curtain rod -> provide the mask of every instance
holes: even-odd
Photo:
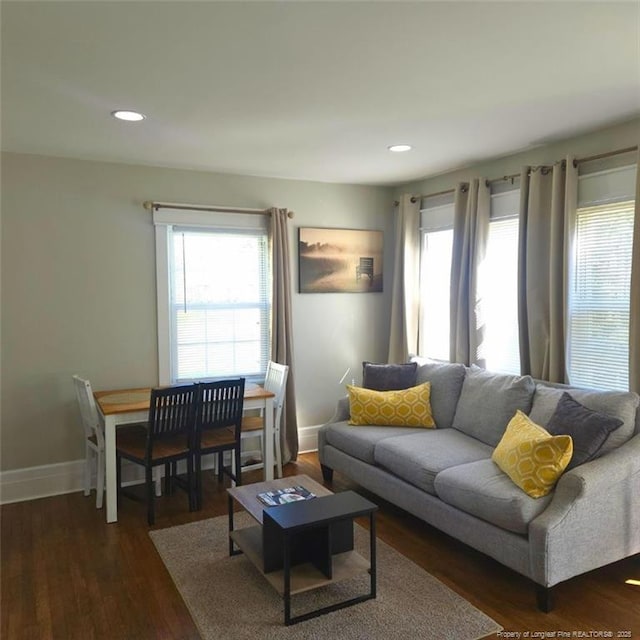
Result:
[[[606,158],[632,152],[638,150],[638,145],[594,155],[581,158],[574,159],[574,166],[577,166],[582,163]],[[454,188],[428,194],[424,194],[416,196],[412,196],[411,201],[414,203],[424,198],[445,195],[456,192]],[[506,175],[498,178],[487,180],[487,186],[492,183],[510,180],[512,181],[515,179],[520,177],[521,173],[516,173],[514,174]],[[394,206],[398,206],[400,201],[394,200]]]
[[[574,166],[586,162],[605,158],[613,156],[632,152],[638,150],[638,146],[637,145],[617,150],[594,155],[582,158],[574,159]]]
[[[168,208],[180,210],[187,210],[213,212],[228,213],[255,214],[258,215],[269,215],[269,209],[247,208],[241,208],[214,206],[198,205],[149,201],[144,201],[143,206],[147,211],[156,210],[163,208]],[[288,210],[288,218],[294,218],[294,212]]]

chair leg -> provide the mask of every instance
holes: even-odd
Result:
[[[84,489],[84,495],[86,496],[90,495],[91,489],[91,468],[93,456],[93,451],[89,444],[85,444],[85,460],[83,473]]]
[[[165,495],[172,495],[172,463],[168,462],[164,465],[165,469]]]
[[[223,482],[224,463],[224,459],[223,457],[224,453],[221,451],[217,453],[218,457],[218,480],[219,482]]]
[[[197,509],[193,480],[193,459],[191,455],[187,459],[187,483],[188,481],[187,489],[189,505],[189,510],[193,511]]]
[[[156,497],[160,497],[162,494],[162,476],[161,472],[162,466],[154,467],[155,475],[155,493]]]
[[[153,470],[151,466],[145,466],[145,477],[147,500],[148,522],[149,526],[154,525],[155,521],[154,505],[155,499],[153,477]]]
[[[280,432],[277,429],[274,435],[275,454],[277,470],[277,478],[282,478],[283,476],[282,458]]]
[[[199,510],[202,508],[202,489],[201,466],[201,455],[198,453],[196,453],[195,458],[195,495],[196,509]]]
[[[105,466],[104,451],[98,451],[96,454],[96,508],[101,510],[103,503],[104,490],[105,480]]]
[[[232,452],[233,460],[233,474],[235,486],[239,486],[242,484],[241,479],[242,470],[241,465],[241,448],[239,443]]]

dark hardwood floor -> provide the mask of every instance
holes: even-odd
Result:
[[[1,507],[1,613],[0,636],[3,640],[78,639],[199,639],[199,633],[149,537],[144,503],[121,499],[118,524],[105,525],[104,510],[95,510],[95,495],[87,497],[77,493]],[[334,476],[333,490],[355,489],[380,505],[377,535],[499,622],[507,632],[529,632],[529,637],[585,637],[640,638],[640,587],[624,583],[628,579],[640,580],[640,555],[589,573],[555,587],[555,609],[547,615],[537,610],[532,582],[353,484],[338,473]],[[206,474],[203,511],[188,513],[186,495],[180,491],[157,500],[156,529],[226,513],[226,493],[210,472]],[[295,464],[286,465],[285,475],[304,473],[322,482],[316,454],[303,454]],[[261,480],[260,470],[245,474],[244,483]]]

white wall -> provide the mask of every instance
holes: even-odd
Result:
[[[474,178],[492,179],[516,173],[525,165],[552,164],[565,158],[568,153],[580,158],[638,145],[640,141],[640,117],[635,119],[595,131],[556,141],[543,146],[539,146],[515,154],[481,162],[474,165],[402,185],[396,188],[396,198],[403,193],[424,195],[455,187],[458,182],[464,182]]]
[[[4,153],[2,157],[1,339],[2,359],[2,453],[2,471],[71,461],[83,456],[70,376],[75,372],[89,378],[96,390],[154,385],[158,383],[154,235],[150,214],[141,206],[144,199],[246,207],[283,206],[296,212],[290,230],[294,283],[293,308],[295,363],[299,423],[302,428],[328,420],[338,399],[345,391],[337,382],[348,366],[357,371],[362,360],[384,361],[387,355],[393,247],[392,189],[269,179]],[[384,292],[380,294],[297,294],[297,229],[300,225],[384,230],[385,245]]]

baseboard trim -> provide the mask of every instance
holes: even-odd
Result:
[[[304,453],[317,451],[318,447],[318,442],[317,438],[318,430],[324,425],[311,425],[313,426],[303,427],[298,429],[299,447],[299,453]]]
[[[84,487],[83,474],[84,460],[75,460],[66,462],[14,470],[0,472],[0,504],[7,504],[83,491]],[[314,425],[298,429],[299,439],[299,453],[313,452],[317,450],[317,433],[322,425]],[[124,485],[144,483],[144,476],[142,467],[123,460],[122,480]],[[207,456],[203,461],[203,469],[211,469],[214,465],[214,456]],[[92,477],[92,487],[95,487],[95,477]]]
[[[0,505],[32,500],[83,491],[84,487],[83,471],[84,467],[84,460],[76,460],[67,462],[15,470],[0,472]],[[124,486],[144,483],[144,471],[142,466],[123,460],[122,471],[122,482]],[[213,456],[203,456],[203,469],[207,470],[213,468],[215,461]],[[91,487],[95,488],[95,474],[92,478]],[[182,471],[181,467],[183,463],[179,461],[178,472]],[[164,470],[161,466],[162,475]]]

